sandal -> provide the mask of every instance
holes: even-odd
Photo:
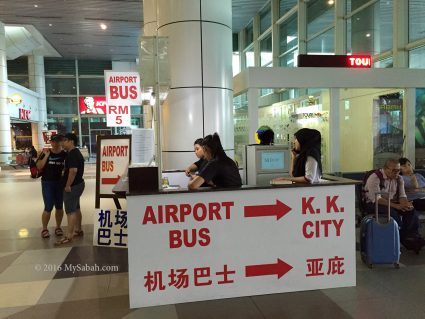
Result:
[[[63,236],[63,230],[59,227],[58,226],[55,230],[55,234],[58,238],[59,237]]]
[[[83,230],[78,230],[80,231],[75,230],[74,232],[74,236],[83,236],[84,234]]]
[[[46,239],[50,237],[49,230],[47,229],[43,229],[41,233],[41,237]]]
[[[59,246],[67,244],[72,242],[72,239],[71,239],[67,237],[63,237],[63,238],[56,242],[55,241],[55,246]]]

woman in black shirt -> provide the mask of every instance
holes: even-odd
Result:
[[[194,151],[199,160],[191,164],[185,171],[186,176],[193,178],[195,176],[194,172],[201,171],[208,161],[205,159],[202,145],[201,144],[203,140],[203,138],[199,138],[195,140],[194,145]]]
[[[204,150],[205,159],[209,161],[188,184],[188,188],[192,190],[197,189],[204,183],[208,184],[215,187],[240,187],[242,184],[238,168],[235,162],[225,154],[223,147],[222,147],[220,139],[217,133],[212,134],[214,135],[209,135],[204,138],[201,143]]]

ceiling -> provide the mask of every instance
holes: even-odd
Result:
[[[19,25],[29,26],[29,28],[36,29],[59,54],[65,58],[96,59],[122,61],[134,61],[138,56],[138,40],[143,24],[143,15],[142,0],[11,0],[0,0],[0,19],[6,26]],[[233,32],[239,32],[262,7],[269,0],[232,0],[233,14]],[[100,27],[101,22],[108,26],[104,32]],[[50,56],[58,55],[50,52]]]

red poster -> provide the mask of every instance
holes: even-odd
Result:
[[[106,114],[106,97],[104,96],[80,96],[79,99],[79,106],[80,114]]]

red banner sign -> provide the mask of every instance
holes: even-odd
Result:
[[[106,114],[106,97],[104,96],[80,96],[79,99],[79,106],[80,114]]]

